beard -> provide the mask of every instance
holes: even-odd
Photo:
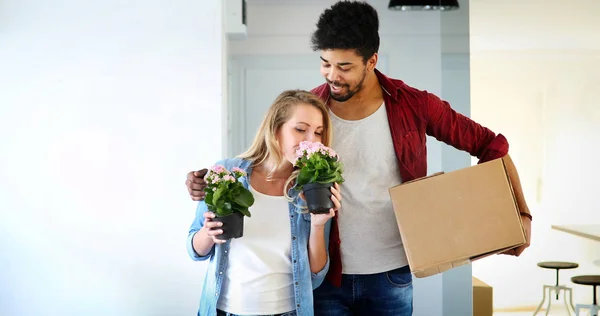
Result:
[[[345,93],[336,93],[332,91],[330,86],[330,97],[334,100],[338,102],[343,102],[347,101],[353,97],[354,95],[362,90],[364,81],[366,76],[366,70],[365,70],[360,80],[354,89],[350,89],[350,85],[346,84],[340,84],[337,82],[332,82],[326,79],[327,83],[346,90],[348,91]]]

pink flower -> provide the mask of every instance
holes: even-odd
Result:
[[[220,174],[220,173],[227,172],[227,171],[223,165],[215,165],[210,169],[215,173]]]
[[[225,175],[222,180],[224,181],[235,182],[236,180],[233,176],[229,175]]]
[[[236,178],[246,174],[242,169],[238,168],[233,168],[234,174],[229,171],[222,165],[215,165],[210,168],[208,175],[206,176],[206,180],[209,184],[213,185],[217,185],[228,182],[232,183],[236,182]]]
[[[337,158],[337,153],[332,149],[326,146],[319,142],[312,142],[304,141],[299,144],[298,150],[297,148],[296,153],[296,161],[294,161],[294,165],[298,158],[305,156],[309,159],[313,154],[318,153],[324,156],[333,158]]]
[[[241,176],[246,176],[246,172],[242,169],[237,167],[233,167],[235,168],[232,168],[232,172],[236,178],[243,177]]]

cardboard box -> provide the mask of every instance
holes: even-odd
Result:
[[[523,245],[526,241],[519,212],[503,159],[497,159],[481,164],[450,172],[417,179],[391,188],[389,190],[401,236],[411,270],[417,279],[446,271],[455,267],[467,264],[475,260]]]
[[[474,277],[472,277],[473,303],[473,316],[493,316],[493,288],[489,285]]]

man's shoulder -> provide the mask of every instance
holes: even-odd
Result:
[[[425,90],[414,87],[408,84],[402,80],[388,77],[386,77],[388,80],[388,84],[392,87],[401,92],[402,92],[417,96],[424,96],[428,94],[429,94],[429,92]]]
[[[310,90],[311,93],[317,96],[323,100],[324,101],[326,100],[329,92],[328,85],[327,83],[324,83]]]
[[[428,91],[416,88],[407,84],[407,83],[402,80],[390,77],[378,71],[376,73],[381,86],[385,89],[388,94],[392,95],[395,99],[399,99],[400,95],[407,97],[406,101],[413,99],[421,100],[426,97],[430,94]]]

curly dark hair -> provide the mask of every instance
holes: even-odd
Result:
[[[332,49],[354,49],[362,57],[365,62],[375,53],[379,51],[380,39],[378,32],[379,28],[378,13],[372,6],[365,2],[361,1],[339,1],[326,10],[321,14],[317,23],[317,30],[312,34],[311,41],[311,46],[314,51]]]

